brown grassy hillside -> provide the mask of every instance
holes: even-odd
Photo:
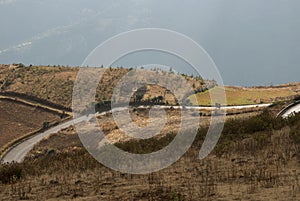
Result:
[[[22,65],[0,65],[0,92],[12,92],[26,95],[33,98],[37,98],[69,108],[71,107],[71,103],[74,81],[78,72],[79,68],[75,67],[47,66],[35,66],[25,67]],[[131,70],[123,68],[110,68],[108,69],[103,69],[105,72],[97,90],[96,101],[98,102],[110,100],[114,88],[122,76],[123,76]],[[203,91],[210,87],[214,86],[215,83],[210,81],[205,82],[199,78],[194,78],[186,76],[187,81],[193,86],[195,91]],[[165,89],[160,88],[156,88],[151,96],[153,98],[157,95],[163,95]]]
[[[43,124],[46,122],[52,123],[61,121],[60,115],[57,113],[47,111],[40,108],[23,104],[13,101],[2,99],[0,99],[0,120],[1,124],[0,129],[0,152],[2,151],[1,149],[8,143],[14,140],[24,136],[29,133],[37,130],[43,128]]]
[[[288,84],[275,86],[261,87],[238,87],[226,86],[225,89],[227,100],[227,105],[244,105],[251,104],[268,103],[272,103],[287,100],[300,95],[300,83],[292,83]],[[191,102],[195,104],[195,100],[197,100],[200,105],[207,105],[211,103],[210,99],[209,92],[220,93],[222,88],[216,87],[207,91],[196,94],[196,98],[191,98]]]
[[[0,186],[0,196],[2,200],[30,199],[68,200],[72,199],[81,200],[190,200],[218,200],[222,201],[233,200],[297,200],[300,195],[300,173],[299,164],[300,158],[299,115],[288,120],[276,119],[270,112],[266,111],[256,116],[228,120],[223,131],[222,136],[216,148],[205,160],[198,160],[198,154],[206,132],[206,128],[199,129],[197,138],[191,149],[177,162],[165,169],[151,174],[139,175],[125,174],[108,169],[97,162],[81,147],[78,137],[71,128],[54,135],[37,146],[33,153],[34,157],[27,158],[24,163],[10,166],[0,166],[0,178],[3,183]],[[118,144],[119,147],[129,152],[136,153],[141,151],[148,152],[169,142],[170,136],[158,139],[133,141]],[[53,152],[48,146],[54,143],[56,147]],[[44,151],[46,146],[48,150]]]

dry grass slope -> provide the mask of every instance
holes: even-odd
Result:
[[[74,81],[80,68],[76,67],[46,66],[35,66],[27,67],[16,65],[0,65],[0,93],[9,92],[21,94],[24,94],[29,97],[36,98],[63,106],[67,108],[71,108],[71,104]],[[114,88],[122,77],[130,71],[130,69],[120,68],[111,68],[107,69],[101,69],[105,72],[100,82],[97,90],[96,101],[99,102],[110,100]],[[195,91],[201,91],[205,90],[209,87],[214,86],[214,82],[210,81],[205,81],[200,78],[194,78],[186,76],[186,80],[193,86]],[[163,88],[156,88],[152,91],[148,90],[148,95],[144,96],[147,97],[152,96],[165,94]]]
[[[27,199],[36,199],[67,200],[71,199],[82,200],[203,200],[297,200],[300,195],[299,170],[300,152],[299,123],[300,116],[298,115],[288,120],[276,119],[268,110],[261,114],[247,118],[228,120],[223,131],[222,136],[215,150],[209,157],[202,161],[198,159],[199,149],[206,134],[207,128],[200,129],[194,145],[180,160],[168,168],[155,173],[143,175],[131,175],[113,171],[101,165],[90,156],[80,145],[79,140],[72,129],[65,130],[40,144],[36,149],[41,149],[52,140],[60,143],[56,149],[34,154],[36,156],[27,158],[24,163],[7,167],[3,165],[0,169],[0,179],[2,172],[12,176],[8,180],[2,179],[6,183],[0,184],[0,197],[4,200]],[[144,147],[144,152],[150,151],[172,139],[167,135],[165,138],[153,139],[152,143],[147,142],[148,146],[141,146],[147,141],[130,141],[117,145],[127,151],[135,153]],[[71,138],[68,144],[63,142]]]
[[[225,87],[225,89],[227,100],[227,105],[245,105],[250,104],[269,103],[287,100],[300,95],[300,83],[292,83],[287,85],[282,85],[271,87],[254,87],[250,88],[234,87],[229,86]],[[196,95],[196,99],[200,105],[208,105],[211,103],[209,93],[211,91],[217,94],[221,92],[221,88],[217,87],[210,89],[211,90],[199,93]],[[195,105],[195,99],[191,97],[191,102]]]
[[[1,124],[0,131],[0,151],[3,146],[12,141],[27,134],[43,127],[43,123],[46,122],[52,123],[55,122],[59,122],[61,118],[60,118],[59,114],[51,113],[42,109],[15,102],[10,101],[2,99],[0,99],[0,120]]]

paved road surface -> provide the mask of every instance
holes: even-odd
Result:
[[[293,106],[284,112],[281,116],[284,118],[286,118],[294,114],[295,113],[296,113],[300,112],[300,103],[296,104],[298,105]]]
[[[23,141],[10,149],[4,156],[1,161],[2,163],[13,162],[13,161],[18,162],[22,162],[26,156],[34,146],[36,144],[44,138],[65,128],[69,127],[69,126],[83,121],[87,121],[91,119],[94,115],[90,115],[88,116],[83,116],[76,119],[71,120],[53,127],[48,130],[36,135],[35,136]],[[259,104],[255,105],[233,106],[227,106],[221,108],[228,109],[241,109],[257,107],[267,107],[271,105],[272,104]],[[189,109],[193,109],[197,110],[202,109],[215,109],[215,107],[199,107],[187,106],[184,108]],[[116,111],[120,111],[125,109],[127,108],[123,107],[121,108],[115,108],[112,110]],[[169,108],[172,106],[155,106],[153,107],[162,108]],[[97,112],[95,115],[103,115],[112,111],[107,111],[109,112],[103,112],[99,114]],[[183,107],[181,106],[173,106],[174,109],[180,109]],[[146,108],[151,106],[141,106],[138,108]],[[300,106],[299,104],[299,108],[300,110]]]
[[[10,149],[4,156],[1,162],[3,163],[16,161],[14,162],[22,162],[29,151],[33,148],[35,144],[42,140],[44,138],[48,136],[72,125],[83,121],[87,121],[92,117],[90,116],[82,116],[82,117],[68,121],[64,123],[58,125],[36,135],[18,144]]]

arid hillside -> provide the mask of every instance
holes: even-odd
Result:
[[[245,105],[252,104],[269,103],[273,103],[287,100],[291,99],[300,95],[300,83],[291,83],[289,84],[279,85],[275,86],[257,87],[240,87],[226,86],[225,89],[227,101],[227,105]],[[211,103],[209,93],[212,92],[217,94],[221,92],[222,88],[217,86],[207,91],[198,93],[197,92],[196,97],[191,97],[190,99],[193,104],[195,104],[197,99],[199,105],[207,105]]]
[[[246,104],[268,102],[278,102],[272,106],[262,111],[258,108],[240,111],[226,111],[231,115],[226,117],[226,122],[220,140],[211,154],[203,160],[199,160],[199,150],[207,133],[210,111],[195,110],[189,118],[200,115],[200,127],[193,145],[186,154],[170,167],[154,173],[141,175],[122,174],[105,167],[96,161],[83,147],[75,130],[72,126],[50,136],[38,143],[23,162],[18,164],[0,164],[0,200],[68,200],[72,199],[81,200],[182,200],[218,200],[222,201],[233,200],[297,200],[300,195],[300,171],[299,166],[300,154],[300,118],[299,114],[287,119],[276,118],[276,113],[293,100],[282,102],[282,100],[294,98],[299,94],[299,83],[271,87],[256,87],[250,88],[226,87],[228,104]],[[79,68],[63,67],[33,66],[27,67],[20,65],[0,65],[1,121],[3,125],[0,130],[1,146],[5,146],[11,141],[42,127],[48,127],[50,122],[61,121],[62,116],[71,106],[72,93],[73,87]],[[138,154],[150,153],[161,149],[170,143],[174,138],[180,124],[180,116],[181,112],[171,107],[166,112],[168,120],[160,135],[152,138],[141,140],[129,138],[117,127],[110,113],[97,118],[108,140],[127,152]],[[105,71],[97,89],[96,100],[97,104],[102,104],[110,100],[114,88],[122,77],[131,70],[120,68],[99,69]],[[156,85],[150,85],[137,92],[131,100],[163,104],[173,104],[177,102],[168,90]],[[198,94],[198,100],[201,104],[210,105],[208,89],[218,90],[214,82],[185,76],[185,78]],[[144,108],[140,109],[132,108],[130,114],[133,121],[142,127],[149,124],[149,110]],[[153,123],[162,121],[160,114],[154,116]],[[42,107],[43,104],[53,106],[54,110],[49,111]],[[155,78],[157,72],[153,71],[149,75],[150,79]],[[189,125],[184,130],[185,134],[189,134]],[[141,79],[131,74],[132,79]],[[28,105],[25,100],[31,100]],[[60,112],[54,112],[58,107]]]
[[[72,95],[74,83],[79,69],[78,67],[46,66],[34,66],[26,67],[20,64],[15,64],[13,65],[0,65],[0,93],[4,93],[16,95],[23,95],[31,99],[41,99],[37,101],[42,101],[56,104],[70,109],[71,105]],[[113,92],[114,88],[122,77],[130,71],[130,69],[122,68],[112,68],[104,69],[103,67],[104,75],[100,81],[96,96],[95,98],[98,103],[109,101]],[[148,86],[146,91],[141,100],[156,100],[160,96],[165,96],[162,101],[166,103],[169,99],[170,104],[172,103],[174,98],[168,96],[165,89],[161,87],[155,87],[151,90],[152,86]],[[200,78],[196,78],[185,76],[187,81],[193,88],[197,92],[204,91],[216,85],[213,81],[205,81]]]
[[[0,93],[9,93],[9,94],[25,96],[31,99],[40,99],[37,101],[42,101],[47,102],[70,109],[74,84],[79,68],[75,67],[49,66],[35,66],[25,67],[16,63],[15,65],[0,65]],[[265,103],[269,103],[287,100],[300,95],[300,83],[292,83],[283,85],[262,87],[233,87],[229,86],[225,88],[227,99],[227,105],[239,105]],[[130,69],[122,68],[111,68],[103,69],[103,76],[99,83],[95,100],[99,104],[105,103],[110,100],[114,89],[122,77],[127,74],[130,75]],[[209,93],[211,89],[215,94],[221,89],[212,81],[204,80],[200,78],[195,78],[188,76],[184,76],[188,83],[192,86],[194,91],[197,93],[195,97],[190,97],[191,104],[197,104],[196,99],[200,105],[211,105]],[[145,101],[160,102],[170,104],[175,104],[176,102],[173,95],[167,90],[157,85],[148,85],[146,89],[137,95],[139,101]],[[155,72],[153,71],[153,77],[155,77]]]
[[[7,148],[10,145],[17,140],[27,136],[36,132],[53,124],[58,123],[62,120],[63,116],[58,112],[50,111],[34,105],[25,104],[21,102],[3,98],[0,98],[0,120],[1,124],[0,129],[0,157],[3,150]]]
[[[299,115],[286,120],[275,118],[271,112],[267,110],[259,114],[232,119],[228,119],[217,146],[211,154],[204,160],[198,159],[199,150],[207,131],[205,127],[201,128],[191,149],[177,162],[165,169],[151,174],[139,175],[125,174],[111,170],[98,163],[82,146],[76,133],[71,127],[51,136],[39,143],[23,163],[4,166],[0,166],[0,196],[2,200],[12,200],[25,199],[34,200],[38,199],[61,200],[157,200],[218,200],[222,201],[237,200],[296,200],[300,195],[300,186],[299,179],[300,174],[299,163],[300,159],[299,150],[300,146],[299,133]],[[126,141],[115,144],[126,152],[137,153],[149,153],[165,146],[174,138],[174,132],[163,137],[144,140]],[[145,116],[144,112],[137,112],[134,116]],[[104,118],[100,119],[105,121],[104,125],[108,125],[109,120]],[[107,128],[106,133],[114,131]],[[173,118],[178,115],[174,113]]]

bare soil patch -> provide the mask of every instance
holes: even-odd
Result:
[[[51,113],[39,108],[30,106],[12,101],[9,101],[4,99],[0,99],[0,120],[1,124],[0,129],[0,148],[11,141],[43,127],[43,122],[55,122],[60,120],[60,116],[51,112]]]

